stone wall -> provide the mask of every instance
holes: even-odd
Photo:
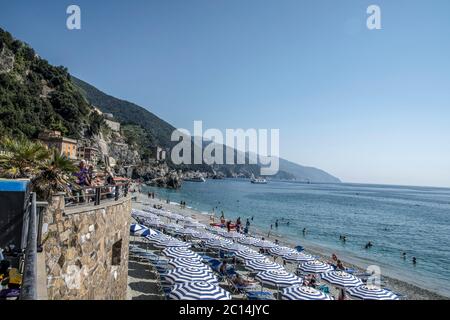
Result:
[[[91,300],[110,299],[126,299],[128,268],[128,257],[129,229],[131,209],[131,201],[129,197],[114,201],[110,200],[103,202],[98,206],[88,205],[70,208],[65,208],[63,196],[54,196],[44,216],[42,235],[47,277],[47,287],[48,299],[52,300],[67,299],[87,299]],[[115,256],[113,260],[113,248],[115,244]]]

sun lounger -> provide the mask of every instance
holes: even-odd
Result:
[[[246,293],[246,298],[249,300],[276,300],[271,292],[261,291],[252,291]]]

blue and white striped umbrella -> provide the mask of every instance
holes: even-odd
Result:
[[[244,238],[238,239],[238,242],[242,244],[249,245],[255,245],[257,243],[261,241],[262,240],[251,237],[246,237]]]
[[[172,247],[165,249],[161,252],[167,257],[173,259],[182,258],[186,258],[194,260],[200,262],[202,261],[202,257],[196,253],[186,248],[180,247]]]
[[[326,263],[316,260],[308,262],[299,265],[298,269],[303,272],[308,273],[322,273],[329,272],[334,270],[333,267]]]
[[[334,298],[327,294],[323,293],[323,292],[311,287],[296,285],[289,287],[282,290],[282,300],[334,300]]]
[[[169,241],[173,239],[174,238],[165,235],[161,233],[159,233],[157,234],[149,235],[145,237],[149,242],[155,244],[160,242]]]
[[[206,241],[205,246],[209,248],[217,249],[221,249],[223,247],[221,246],[229,245],[233,244],[233,242],[227,239],[210,239]]]
[[[250,260],[246,261],[245,266],[245,268],[253,272],[257,272],[270,271],[272,270],[277,271],[277,270],[281,271],[285,269],[280,265],[276,263],[266,259],[267,260]]]
[[[292,253],[284,255],[283,258],[284,260],[288,262],[301,263],[314,261],[317,259],[311,255],[303,253],[297,252],[296,253]]]
[[[283,256],[288,254],[292,254],[297,252],[296,250],[288,247],[278,246],[276,247],[274,247],[269,250],[269,254],[276,256]]]
[[[174,285],[169,295],[169,299],[174,300],[231,300],[231,294],[220,287],[206,282],[187,282],[189,283],[178,284]]]
[[[343,271],[330,271],[332,272],[328,272],[321,275],[321,279],[337,287],[344,289],[348,288],[361,286],[363,285],[362,280],[350,274]]]
[[[211,272],[207,270],[194,268],[188,267],[190,268],[177,268],[169,270],[165,275],[164,278],[169,284],[183,283],[190,282],[206,282],[212,284],[218,284],[218,280],[216,276]]]
[[[182,226],[175,223],[167,223],[169,224],[164,224],[161,226],[165,229],[170,230],[174,230],[174,231],[178,230],[182,228]]]
[[[184,227],[187,228],[204,228],[206,227],[202,224],[198,222],[194,221],[190,222],[192,221],[188,221],[184,223]]]
[[[200,232],[195,234],[194,235],[193,233],[192,238],[200,240],[207,241],[207,240],[215,238],[216,236],[208,232]]]
[[[147,228],[139,224],[130,224],[130,233],[135,234],[139,232],[139,234],[142,233],[143,230],[147,229]]]
[[[169,240],[167,241],[160,241],[154,244],[155,247],[158,248],[165,248],[176,247],[187,248],[191,247],[191,244],[177,240]]]
[[[240,251],[236,252],[235,256],[240,259],[245,261],[252,260],[265,260],[266,258],[265,256],[253,250],[246,250],[244,251]]]
[[[264,285],[266,285],[278,288],[283,288],[295,285],[300,285],[303,283],[302,279],[295,275],[291,273],[284,271],[264,271],[266,272],[261,272],[256,275],[255,279],[259,281]]]
[[[223,237],[233,239],[239,239],[245,237],[244,235],[237,232],[236,232],[232,231],[234,232],[229,232],[223,233]]]
[[[174,268],[194,268],[202,270],[210,271],[212,270],[209,266],[202,263],[197,260],[186,258],[176,258],[178,259],[169,260],[168,265]]]
[[[264,240],[265,241],[260,241],[254,244],[253,245],[257,247],[265,249],[269,249],[277,247],[278,245],[270,241]]]
[[[191,229],[178,229],[180,230],[176,230],[176,232],[178,235],[193,236],[198,233],[199,233],[198,231]]]
[[[374,286],[362,285],[364,286],[355,287],[347,290],[348,294],[352,297],[357,299],[366,300],[399,300],[399,297],[391,291]]]
[[[221,250],[234,253],[240,251],[250,250],[249,249],[249,248],[243,245],[232,243],[234,244],[223,243],[220,248]]]
[[[153,227],[158,228],[162,226],[163,224],[160,220],[148,219],[144,221],[144,224],[148,227]]]

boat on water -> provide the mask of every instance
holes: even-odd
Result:
[[[252,178],[251,181],[252,184],[267,184],[267,180],[262,178]]]
[[[184,181],[195,182],[206,182],[206,179],[203,177],[200,176],[196,177],[187,177],[183,179]]]

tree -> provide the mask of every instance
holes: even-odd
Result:
[[[4,137],[1,141],[0,147],[4,153],[0,155],[0,176],[16,179],[19,178],[34,178],[39,172],[41,167],[50,157],[50,152],[43,144],[34,142],[22,137],[18,139],[12,139],[8,137]]]

